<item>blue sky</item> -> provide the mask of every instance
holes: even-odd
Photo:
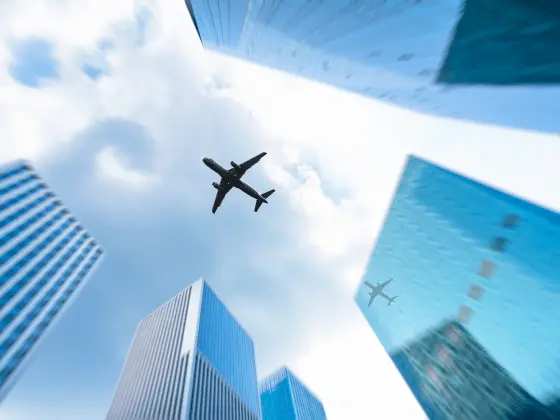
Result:
[[[369,417],[374,408],[382,419],[422,418],[422,414],[352,300],[407,153],[419,154],[518,194],[560,209],[560,198],[543,179],[558,179],[558,143],[555,136],[464,124],[427,117],[233,60],[202,52],[182,1],[143,3],[101,0],[85,4],[8,1],[0,5],[0,117],[1,135],[0,160],[24,157],[33,160],[47,181],[104,246],[108,255],[78,300],[43,344],[37,357],[3,404],[0,414],[10,419],[99,419],[105,414],[137,321],[202,275],[254,338],[260,378],[286,364],[323,400],[330,419]],[[210,214],[216,178],[200,161],[206,155],[224,164],[248,158],[264,150],[270,154],[246,176],[258,190],[277,189],[269,204],[255,215],[252,200],[234,191],[215,215]],[[35,68],[34,76],[44,82],[36,87],[24,86],[11,69],[22,64],[14,46],[38,39],[53,48]],[[89,66],[100,69],[96,77],[83,70]],[[372,409],[371,398],[380,394],[385,396]],[[55,77],[42,77],[54,66],[58,69]],[[50,67],[49,57],[59,64]]]
[[[11,76],[25,86],[36,88],[40,86],[41,82],[51,79],[57,80],[59,76],[58,70],[59,64],[58,60],[53,55],[53,46],[46,40],[39,38],[30,37],[25,39],[15,41],[11,47],[11,49],[14,59],[13,63],[10,69]]]

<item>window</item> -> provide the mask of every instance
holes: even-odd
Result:
[[[492,277],[495,271],[496,265],[497,264],[493,261],[489,260],[483,260],[481,263],[477,274],[482,277],[487,278],[488,278]]]
[[[502,222],[502,226],[505,228],[509,229],[513,229],[517,227],[519,220],[519,216],[514,214],[509,214],[504,217],[504,218]]]
[[[458,314],[459,321],[464,324],[468,324],[472,316],[472,309],[466,305],[462,305],[459,309]]]
[[[446,346],[442,345],[441,344],[438,348],[437,355],[436,357],[438,362],[440,365],[445,367],[449,365],[450,359],[450,353]]]
[[[504,252],[507,246],[510,241],[506,238],[504,237],[494,237],[490,246],[491,249],[498,252]]]
[[[457,327],[453,326],[452,326],[448,329],[447,334],[447,338],[453,343],[458,343],[461,338],[461,333]]]
[[[441,379],[439,376],[437,371],[433,365],[428,365],[428,366],[425,372],[427,379],[438,388],[441,386]]]
[[[477,284],[471,284],[469,291],[469,297],[476,300],[480,300],[481,299],[483,294],[484,294],[484,288],[481,286]]]

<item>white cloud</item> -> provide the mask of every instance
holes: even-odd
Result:
[[[2,9],[4,13],[0,13],[0,38],[1,42],[0,81],[2,88],[0,99],[0,125],[2,129],[3,146],[0,157],[4,159],[14,155],[22,155],[32,158],[39,157],[66,140],[88,124],[98,112],[96,102],[97,94],[95,88],[80,72],[80,67],[70,58],[77,50],[94,48],[96,42],[109,32],[108,27],[121,19],[130,19],[132,11],[111,2],[87,2],[80,4],[70,2],[62,3],[54,1],[34,1],[26,2],[8,1],[3,3]],[[12,60],[8,47],[11,40],[24,38],[31,36],[42,37],[53,43],[56,55],[63,63],[62,69],[63,83],[52,82],[46,87],[39,90],[26,87],[11,79],[8,70]],[[95,11],[90,7],[95,4]]]
[[[312,332],[307,340],[302,343],[302,353],[293,362],[292,369],[301,380],[323,400],[328,418],[364,420],[374,418],[381,418],[385,420],[417,420],[427,418],[381,345],[356,307],[352,307],[345,314],[344,320],[328,329],[322,328]]]
[[[96,161],[99,171],[98,176],[102,179],[110,182],[114,180],[122,182],[128,187],[135,189],[141,189],[146,187],[153,186],[156,181],[155,177],[143,171],[131,169],[126,160],[126,157],[120,156],[118,151],[113,147],[104,147],[96,157]]]

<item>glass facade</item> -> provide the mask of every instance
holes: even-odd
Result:
[[[550,1],[481,0],[420,2],[413,0],[390,1],[380,0],[360,0],[342,2],[338,0],[235,1],[205,0],[186,0],[186,5],[204,47],[374,98],[383,100],[422,112],[495,124],[558,131],[560,124],[556,124],[556,109],[547,106],[541,91],[524,91],[517,89],[464,90],[465,86],[482,85],[488,86],[555,85],[556,89],[547,91],[546,97],[556,103],[560,98],[560,56],[556,53],[560,48],[560,5]],[[532,110],[536,105],[541,112],[540,122],[520,117],[523,110]],[[496,112],[497,103],[502,109],[509,101],[507,115]],[[550,112],[550,123],[541,117]],[[510,111],[515,113],[516,119],[507,118]]]
[[[560,398],[560,330],[555,326],[560,313],[560,215],[471,180],[414,157],[410,156],[378,240],[355,298],[360,309],[430,418],[447,420],[557,418]],[[390,279],[394,280],[382,289],[387,296],[399,296],[390,307],[382,295],[371,300],[374,285],[383,283]]]
[[[260,383],[260,395],[263,420],[326,420],[326,415],[322,404],[294,374],[288,369],[284,367],[274,373]]]
[[[255,413],[260,412],[256,368],[253,341],[209,287],[205,284],[203,292],[197,347],[198,351],[204,356],[233,388],[245,404]],[[216,333],[216,326],[220,326],[220,333]]]
[[[221,419],[244,420],[260,420],[260,412],[253,345],[252,341],[205,282],[199,280],[156,310],[139,324],[107,417],[108,420],[210,420]]]
[[[15,162],[0,167],[0,400],[5,397],[28,361],[37,344],[66,305],[84,283],[94,267],[98,264],[103,252],[99,246],[41,180],[30,165],[25,162]]]

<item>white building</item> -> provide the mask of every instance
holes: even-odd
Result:
[[[145,318],[139,324],[107,416],[107,420],[257,420],[261,419],[253,343],[251,339],[204,281],[198,280]]]

